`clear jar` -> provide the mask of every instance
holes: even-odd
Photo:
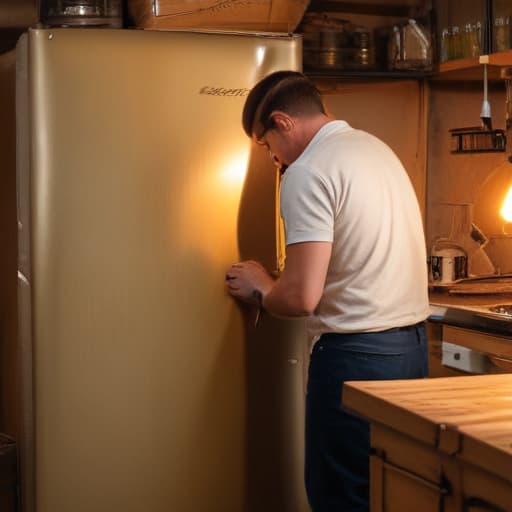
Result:
[[[353,56],[353,61],[352,63],[355,68],[365,68],[374,66],[375,62],[375,56],[373,39],[369,30],[363,27],[356,27],[352,34],[352,41],[354,49]]]
[[[122,0],[41,0],[41,17],[43,24],[48,26],[81,27],[89,26],[118,28],[122,27]]]

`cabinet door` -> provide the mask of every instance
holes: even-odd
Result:
[[[427,335],[429,351],[429,376],[434,377],[459,376],[468,374],[499,373],[512,373],[512,339],[507,337],[489,334],[467,329],[440,324],[427,323]]]
[[[473,465],[462,463],[462,495],[464,496],[463,507],[463,512],[508,512],[512,511],[512,487],[509,474],[502,475],[502,479],[497,474],[492,474]]]
[[[414,512],[438,512],[443,509],[444,497],[448,494],[448,490],[438,483],[430,481],[409,471],[384,461],[379,455],[371,455],[370,460],[370,467],[371,489],[370,508],[372,512],[410,512],[412,503],[414,506]]]
[[[429,367],[429,377],[445,377],[466,375],[464,372],[447,367],[442,364],[442,337],[443,333],[442,328],[443,328],[442,324],[427,322],[427,337],[428,345]]]
[[[449,364],[450,357],[444,357],[445,365],[461,369],[467,373],[508,373],[512,372],[512,339],[507,337],[484,333],[482,332],[445,325],[443,325],[442,332],[442,340],[445,344],[445,348],[450,343],[450,349],[460,347],[458,355],[459,359],[454,360],[455,364]],[[468,353],[468,357],[478,363],[475,367],[475,372],[472,365],[467,366],[457,364],[464,360],[464,353]],[[452,356],[457,357],[457,352]]]

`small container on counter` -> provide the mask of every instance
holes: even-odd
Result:
[[[434,244],[430,255],[429,276],[431,283],[436,284],[450,284],[455,282],[468,276],[467,269],[467,256],[464,250],[459,246],[446,239],[438,239]]]

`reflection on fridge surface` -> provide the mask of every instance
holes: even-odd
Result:
[[[259,259],[271,269],[276,268],[275,177],[271,164],[242,132],[241,112],[246,94],[258,79],[277,69],[300,69],[301,38],[286,35],[60,29],[39,29],[24,35],[17,48],[19,271],[19,331],[22,360],[22,479],[24,512],[107,511],[188,512],[307,511],[302,488],[303,370],[307,350],[302,322],[281,321],[265,316],[257,329],[251,323],[253,312],[236,304],[224,291],[224,272],[228,265],[240,259]]]

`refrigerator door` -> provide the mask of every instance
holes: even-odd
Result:
[[[303,368],[306,345],[302,324],[265,318],[257,329],[251,324],[254,312],[240,307],[225,293],[224,272],[230,263],[248,257],[261,259],[275,269],[274,176],[272,167],[242,132],[240,118],[245,95],[258,79],[274,70],[300,68],[301,39],[293,36],[243,34],[82,29],[31,30],[18,46],[18,180],[20,233],[19,252],[20,341],[25,370],[23,378],[23,452],[24,510],[43,512],[218,512],[307,510],[302,489]]]

